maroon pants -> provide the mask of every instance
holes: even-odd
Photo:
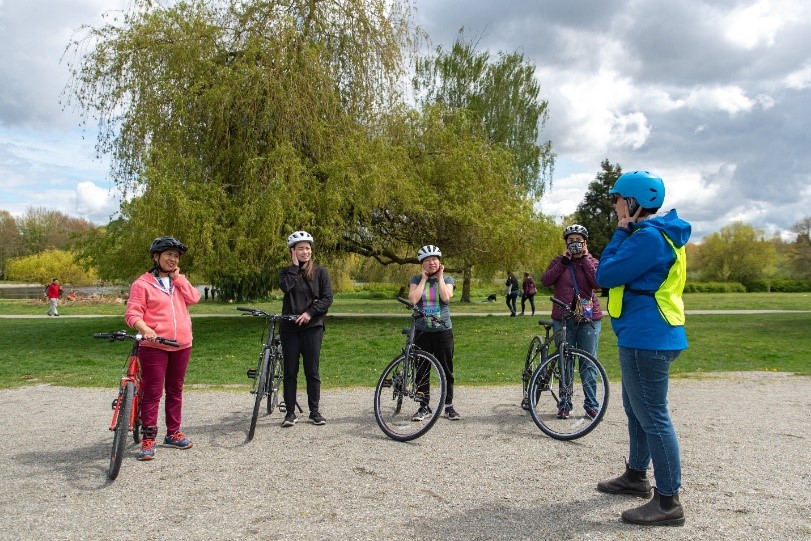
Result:
[[[142,384],[141,415],[142,425],[146,427],[157,425],[159,407],[165,385],[166,396],[165,403],[165,418],[167,434],[171,435],[180,430],[182,413],[182,392],[186,372],[191,353],[191,347],[176,351],[166,351],[158,348],[139,346]]]

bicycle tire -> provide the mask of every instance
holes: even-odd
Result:
[[[522,388],[523,396],[521,405],[523,409],[529,410],[529,396],[528,392],[531,379],[534,372],[537,367],[540,358],[541,348],[543,341],[541,337],[536,335],[531,341],[527,353],[524,368],[522,372]]]
[[[570,363],[561,363],[559,351],[551,356],[536,369],[530,381],[530,413],[534,422],[543,433],[557,440],[572,440],[585,436],[597,427],[603,418],[609,402],[609,384],[605,370],[596,358],[588,352],[574,348],[568,348]],[[568,417],[560,418],[558,414],[567,393],[569,396],[568,405],[572,406]],[[596,412],[593,417],[586,412],[587,400],[596,400],[597,406],[593,408]],[[584,383],[583,378],[593,377],[593,397],[589,398],[589,382]],[[571,379],[571,385],[563,385],[567,379]],[[574,364],[580,373],[575,375]],[[582,414],[573,413],[581,410]]]
[[[254,436],[257,422],[262,400],[265,396],[268,382],[269,368],[269,360],[270,352],[269,348],[264,348],[261,358],[260,368],[257,372],[257,379],[255,391],[255,401],[248,433],[247,440],[250,441]]]
[[[391,361],[382,373],[375,390],[374,399],[374,409],[376,421],[383,432],[389,437],[397,441],[404,442],[418,438],[427,432],[436,422],[441,414],[445,401],[447,386],[445,374],[438,360],[431,354],[421,351],[413,351],[411,364],[407,368],[416,376],[403,378],[406,367],[406,356],[402,354]],[[415,413],[423,406],[427,406],[431,413],[420,421],[413,420]],[[418,365],[429,367],[421,379],[416,378]],[[427,396],[418,393],[418,389],[424,389],[425,383],[430,387]]]
[[[280,344],[274,347],[274,353],[272,356],[272,361],[270,373],[270,383],[268,391],[267,413],[271,415],[279,403],[279,392],[284,375],[283,357]]]
[[[107,475],[110,480],[115,480],[119,473],[122,462],[130,424],[134,391],[134,386],[131,381],[127,381],[124,387],[120,389],[117,415],[117,419],[114,431],[114,435]]]

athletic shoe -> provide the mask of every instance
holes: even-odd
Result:
[[[586,415],[592,420],[596,418],[598,414],[598,409],[594,408],[586,408],[585,411]]]
[[[309,416],[309,420],[315,425],[322,425],[326,424],[326,421],[322,415],[317,410],[312,412],[311,412]]]
[[[445,409],[445,414],[448,419],[454,421],[460,420],[461,418],[460,416],[453,407],[454,406],[447,406]]]
[[[155,443],[155,440],[147,439],[143,439],[141,449],[137,456],[137,460],[143,461],[147,461],[152,460],[155,456],[155,451],[154,447]]]
[[[171,435],[167,435],[164,440],[163,447],[170,447],[178,449],[187,449],[192,447],[192,441],[186,436],[181,432],[178,431]]]
[[[423,405],[419,409],[412,417],[412,421],[418,422],[423,420],[431,414],[430,410],[427,406]]]
[[[560,408],[556,416],[559,419],[566,419],[570,418],[570,410],[569,410],[565,408]]]
[[[297,423],[297,418],[294,412],[288,412],[284,419],[284,420],[281,426],[284,427],[290,427]]]

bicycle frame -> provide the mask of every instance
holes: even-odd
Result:
[[[140,416],[141,382],[141,376],[140,363],[138,355],[139,340],[136,339],[133,343],[132,348],[126,366],[126,370],[120,381],[120,389],[124,389],[128,381],[132,382],[134,386],[133,407],[130,415],[129,424],[129,431],[133,430],[135,426],[135,422]],[[117,423],[120,410],[123,393],[120,392],[113,405],[113,414],[109,430],[114,431]]]

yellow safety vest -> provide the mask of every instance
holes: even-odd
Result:
[[[662,317],[672,326],[683,326],[685,321],[684,306],[682,295],[686,281],[687,269],[685,247],[676,248],[673,242],[665,233],[659,231],[674,251],[676,258],[670,269],[666,278],[655,292],[633,290],[629,289],[629,293],[648,295],[654,297]],[[625,284],[609,289],[608,313],[613,318],[619,318],[622,311],[623,297],[626,289]]]

